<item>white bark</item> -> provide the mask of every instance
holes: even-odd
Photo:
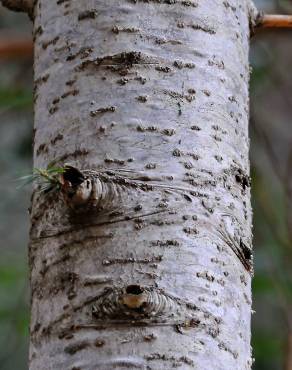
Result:
[[[55,1],[39,0],[35,10],[35,140],[34,167],[43,167],[55,159],[58,164],[70,163],[82,171],[81,180],[67,172],[67,181],[73,183],[79,192],[74,201],[57,194],[33,196],[30,256],[32,299],[30,369],[156,369],[244,370],[251,368],[250,337],[251,293],[251,219],[249,183],[248,95],[249,1],[189,0],[127,0]]]

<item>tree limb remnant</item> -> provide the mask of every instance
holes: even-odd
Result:
[[[11,10],[19,12],[24,12],[28,14],[31,19],[33,15],[34,2],[36,1],[32,0],[1,0],[2,5],[5,7],[6,7]]]

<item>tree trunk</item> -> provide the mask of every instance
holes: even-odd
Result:
[[[32,200],[30,257],[31,279],[31,323],[30,370],[46,369],[158,369],[242,370],[251,368],[250,333],[252,256],[251,251],[251,226],[248,122],[249,38],[250,4],[248,0],[213,1],[175,0],[102,0],[96,1],[38,0],[34,10],[35,64],[35,126],[34,167],[43,168],[53,161],[58,165],[70,163],[62,177],[62,191],[45,194],[34,191]]]

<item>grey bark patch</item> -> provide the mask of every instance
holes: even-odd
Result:
[[[107,107],[104,107],[96,109],[97,110],[90,111],[90,116],[95,117],[96,115],[108,112],[115,112],[116,108],[117,107],[111,106]]]
[[[231,249],[237,256],[245,268],[248,272],[253,273],[253,256],[251,246],[249,246],[242,240],[241,233],[236,225],[236,221],[228,215],[223,215],[222,221],[219,226],[218,231],[221,236],[223,240]],[[232,227],[228,226],[228,222],[231,218],[231,226]]]
[[[157,64],[160,62],[156,59],[141,52],[133,51],[126,51],[121,53],[110,55],[105,56],[92,59],[88,59],[84,61],[77,67],[76,66],[77,71],[83,70],[91,66],[96,68],[99,67],[106,66],[119,67],[117,68],[112,68],[112,71],[120,72],[120,68],[126,67],[131,68],[135,65],[144,65]]]
[[[91,19],[95,19],[96,18],[98,13],[97,12],[97,11],[93,9],[94,10],[87,10],[80,13],[79,13],[78,18],[79,22],[81,20]]]
[[[68,346],[64,348],[64,352],[68,353],[69,355],[73,355],[78,352],[90,346],[90,345],[89,341],[79,341],[81,342],[76,342],[68,345]]]
[[[42,47],[45,51],[49,46],[53,45],[56,45],[60,38],[61,37],[58,36],[54,37],[54,38],[47,41],[42,42]]]

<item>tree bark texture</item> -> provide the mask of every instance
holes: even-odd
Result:
[[[85,0],[38,0],[34,10],[35,66],[35,127],[34,166],[41,169],[53,161],[58,165],[71,164],[64,179],[75,188],[74,194],[34,192],[32,197],[30,259],[32,296],[31,301],[30,370],[156,369],[244,370],[251,368],[250,331],[252,254],[251,249],[251,221],[248,140],[249,23],[250,5],[248,0]]]

